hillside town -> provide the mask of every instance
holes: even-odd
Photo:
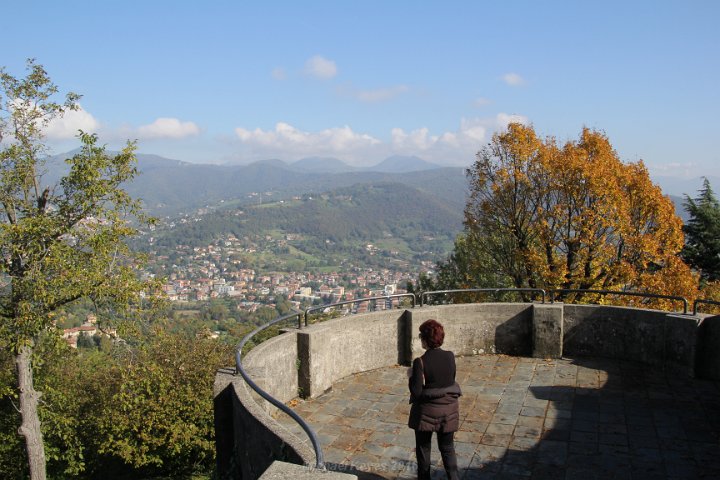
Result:
[[[297,306],[301,305],[331,303],[355,299],[404,293],[408,281],[415,282],[421,272],[429,273],[435,263],[428,261],[420,262],[416,269],[360,267],[349,263],[336,271],[318,272],[304,271],[300,272],[262,271],[247,267],[242,260],[243,255],[259,255],[267,250],[295,239],[291,233],[279,241],[267,235],[249,245],[247,239],[239,239],[232,235],[202,247],[176,246],[173,253],[161,255],[151,249],[150,263],[167,281],[162,287],[170,302],[206,301],[215,298],[225,296],[237,299],[239,309],[252,312],[260,306],[270,304],[278,297],[287,298]],[[375,247],[368,243],[366,250],[373,253]]]

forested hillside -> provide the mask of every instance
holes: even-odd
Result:
[[[144,169],[141,159],[140,169],[142,173],[128,189],[135,196],[142,199],[148,210],[157,215],[170,215],[208,205],[213,205],[223,200],[241,200],[252,204],[256,198],[250,194],[272,193],[273,198],[283,199],[311,192],[319,193],[338,188],[373,182],[395,182],[420,189],[461,209],[465,201],[466,183],[463,168],[448,168],[402,173],[372,172],[308,173],[295,171],[280,162],[259,162],[251,165],[235,167],[185,164],[173,167]]]
[[[456,210],[461,210],[466,199],[466,183],[464,169],[460,167],[438,167],[428,163],[410,162],[404,157],[389,158],[376,168],[360,170],[350,167],[335,159],[304,159],[291,164],[278,160],[259,161],[248,165],[226,165],[194,164],[151,155],[137,154],[138,168],[140,173],[131,184],[127,185],[127,190],[133,197],[141,199],[149,213],[161,216],[171,216],[208,206],[213,207],[224,201],[236,201],[248,204],[256,203],[262,198],[286,199],[296,195],[325,192],[333,189],[368,183],[392,182],[414,187],[453,205]],[[48,159],[47,181],[55,181],[66,171],[65,161],[74,151]]]
[[[396,252],[399,257],[408,260],[419,255],[442,256],[451,248],[452,241],[462,226],[462,212],[449,203],[416,189],[397,183],[357,184],[317,195],[309,194],[299,195],[289,199],[256,205],[228,207],[198,217],[169,224],[153,233],[155,246],[170,251],[178,245],[203,246],[229,236],[240,238],[274,236],[288,241],[278,254],[294,252],[298,257],[331,255],[361,261],[367,253],[370,244],[381,244]]]

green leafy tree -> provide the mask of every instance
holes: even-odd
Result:
[[[230,316],[230,310],[226,303],[221,299],[212,299],[210,303],[204,306],[202,311],[205,318],[218,322],[224,320]]]
[[[195,473],[203,478],[211,472],[214,462],[212,386],[215,369],[232,364],[232,346],[222,342],[153,328],[141,336],[113,345],[110,352],[93,349],[72,349],[56,335],[43,335],[36,348],[36,359],[42,363],[35,377],[37,388],[43,392],[42,403],[39,413],[43,426],[48,478],[92,478],[115,479],[142,478],[187,478]],[[28,477],[28,466],[21,438],[17,434],[20,421],[12,401],[14,380],[12,355],[0,350],[0,470],[3,480],[20,480]]]
[[[135,354],[135,358],[124,360],[113,374],[116,386],[110,397],[106,392],[100,395],[107,400],[98,414],[95,433],[99,453],[119,457],[126,464],[154,475],[188,475],[199,471],[206,472],[213,467],[215,449],[214,438],[212,383],[216,369],[228,364],[232,357],[232,347],[212,339],[192,338],[179,334],[169,334],[159,330],[152,334],[152,341],[141,345]]]
[[[686,242],[682,252],[682,257],[687,263],[700,272],[701,279],[705,281],[715,281],[720,280],[720,205],[707,178],[704,178],[703,185],[697,197],[693,199],[686,195],[684,205],[686,211],[690,214],[690,218],[683,228]]]
[[[21,437],[16,434],[20,424],[16,409],[16,384],[13,357],[6,351],[0,349],[0,470],[4,478],[13,480],[27,478],[27,464],[22,447]]]
[[[82,382],[84,372],[79,363],[80,357],[60,337],[56,332],[48,332],[37,344],[33,368],[37,372],[36,383],[43,394],[39,416],[42,423],[44,448],[47,459],[47,473],[50,478],[59,478],[76,477],[85,471],[87,451],[77,428],[81,422],[83,405],[87,405],[91,400],[78,385]]]
[[[0,69],[0,238],[0,274],[9,285],[0,295],[0,345],[13,355],[17,370],[17,388],[21,421],[19,432],[25,441],[31,479],[38,480],[46,478],[46,459],[38,407],[40,392],[36,391],[33,378],[33,353],[40,336],[53,327],[53,316],[60,308],[87,296],[99,304],[133,305],[143,287],[137,276],[136,259],[124,241],[138,232],[131,220],[145,221],[139,203],[127,194],[122,185],[136,177],[135,145],[130,143],[117,155],[108,155],[93,134],[80,133],[81,148],[79,153],[68,160],[69,172],[55,185],[43,185],[44,162],[47,153],[43,130],[67,111],[77,109],[79,96],[71,92],[57,102],[58,89],[41,66],[29,59],[25,78],[18,78]]]
[[[421,273],[417,286],[408,281],[408,292],[418,294],[429,291],[463,289],[486,288],[501,288],[511,286],[511,281],[507,276],[493,266],[494,264],[475,243],[476,237],[462,232],[456,237],[453,250],[447,259],[436,263],[436,271],[432,277]],[[476,299],[478,294],[457,294],[452,298],[468,301]],[[444,297],[430,297],[429,302],[441,301]]]
[[[90,357],[99,355],[94,350],[83,350],[87,354],[79,355],[77,350],[71,348],[54,332],[49,331],[39,339],[35,347],[33,368],[35,387],[43,392],[39,415],[42,424],[44,449],[47,461],[47,474],[49,478],[75,478],[87,473],[88,462],[93,463],[94,451],[82,433],[89,418],[88,414],[103,403],[99,395],[90,395],[90,390],[84,387],[100,375],[102,370],[97,363],[90,363]],[[2,351],[0,365],[0,390],[6,391],[0,398],[0,468],[4,479],[28,479],[29,471],[26,452],[21,437],[17,434],[20,423],[15,407],[17,395],[14,391],[15,379],[12,356],[8,351]],[[95,433],[98,429],[90,426],[86,429]],[[104,364],[111,364],[111,359],[104,358]]]
[[[78,337],[77,342],[77,348],[97,348],[93,337],[85,333],[81,333]]]
[[[437,262],[437,289],[484,288],[501,287],[510,286],[510,279],[499,270],[493,267],[493,264],[487,256],[483,255],[484,251],[478,247],[476,236],[461,234],[455,239],[453,251],[445,261]]]
[[[293,310],[293,306],[286,296],[278,296],[276,304],[276,310],[279,315],[284,315],[289,313]]]

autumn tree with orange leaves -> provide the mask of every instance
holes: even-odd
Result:
[[[697,294],[697,279],[677,255],[683,247],[682,221],[676,214],[672,203],[651,180],[642,161],[631,163],[622,162],[604,133],[584,128],[578,140],[559,145],[553,137],[539,138],[532,127],[514,123],[505,132],[496,134],[488,145],[479,152],[473,166],[467,170],[470,194],[465,210],[465,233],[478,250],[478,254],[490,260],[483,268],[506,276],[516,288],[624,290],[695,298]],[[670,306],[669,302],[645,300],[647,306]],[[625,304],[639,301],[624,299]]]

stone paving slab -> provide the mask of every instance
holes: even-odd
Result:
[[[499,355],[457,357],[457,378],[463,390],[460,405],[461,424],[455,438],[462,479],[563,479],[567,480],[616,479],[667,479],[720,478],[720,383],[675,376],[653,367],[605,359],[571,359],[549,360]],[[416,479],[414,433],[406,425],[409,412],[406,367],[392,366],[351,376],[335,383],[331,391],[316,399],[292,401],[293,407],[317,432],[329,469],[358,475],[361,479]],[[435,443],[432,451],[433,479],[446,478]],[[301,438],[307,437],[288,416],[280,414],[276,418]]]

